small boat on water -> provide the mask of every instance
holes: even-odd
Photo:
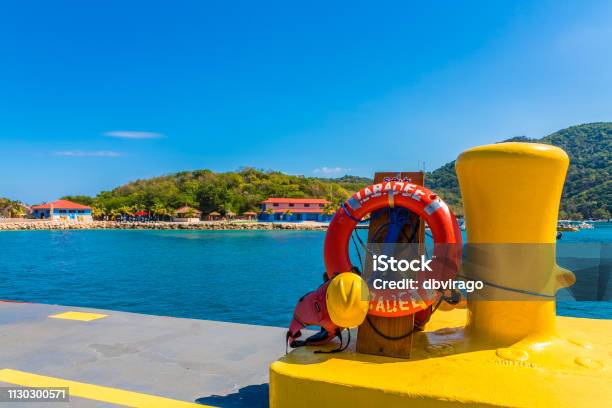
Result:
[[[580,229],[579,228],[569,223],[561,223],[557,225],[557,231],[568,232],[576,232]]]
[[[579,229],[594,229],[594,225],[586,222],[582,222],[576,227]]]

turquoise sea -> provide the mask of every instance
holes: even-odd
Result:
[[[287,326],[297,299],[321,283],[324,270],[322,252],[325,233],[320,231],[195,231],[82,230],[78,231],[0,231],[0,299],[89,307],[162,315],[276,326]],[[557,307],[560,315],[612,319],[612,304],[607,296],[608,302],[562,300]],[[564,234],[561,243],[604,243],[609,245],[612,241],[612,224],[597,224],[596,229]],[[609,297],[610,287],[603,289]],[[606,280],[603,285],[612,284]]]

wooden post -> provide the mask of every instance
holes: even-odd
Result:
[[[399,317],[380,317],[370,315],[359,328],[357,340],[357,351],[361,353],[402,358],[410,358],[412,335],[397,339],[389,339],[400,337],[412,332],[414,325],[414,315]],[[424,180],[424,172],[381,172],[375,174],[374,183],[382,182],[386,179],[408,180],[412,183],[423,186]],[[380,226],[388,221],[388,216],[383,213],[375,220],[370,219],[368,242],[373,242],[375,232]],[[422,254],[424,249],[425,225],[420,220],[419,228],[416,239]],[[364,277],[369,276],[371,264],[367,261],[364,270]],[[413,222],[418,221],[418,216],[413,214]],[[406,242],[403,236],[397,241]]]

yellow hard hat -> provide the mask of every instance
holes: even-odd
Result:
[[[358,326],[363,322],[368,312],[369,300],[369,293],[367,285],[359,275],[351,272],[344,272],[333,278],[326,291],[326,302],[329,315],[333,323],[340,327],[347,328]]]

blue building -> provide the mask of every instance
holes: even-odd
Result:
[[[42,219],[47,219],[57,221],[93,222],[92,213],[92,208],[88,206],[83,205],[66,200],[58,200],[52,202],[34,206],[31,207],[32,212],[31,214],[33,218]]]
[[[284,198],[269,198],[261,203],[261,211],[258,216],[259,221],[269,222],[276,221],[301,222],[302,221],[313,221],[326,222],[331,220],[332,214],[326,214],[325,207],[332,203],[323,199]]]

